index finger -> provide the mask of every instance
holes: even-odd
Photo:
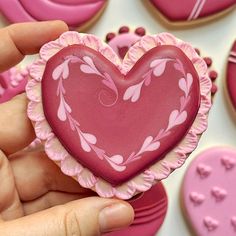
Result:
[[[0,61],[0,71],[7,69],[21,61],[25,55],[37,53],[42,45],[49,41],[56,39],[60,34],[68,30],[67,25],[61,21],[50,21],[48,22],[15,24],[0,30],[0,50],[1,54]],[[20,150],[29,144],[34,139],[34,132],[31,123],[27,117],[27,101],[26,96],[23,94],[6,103],[0,105],[0,147],[6,154],[10,154]]]
[[[42,45],[49,41],[56,39],[60,34],[68,30],[68,26],[64,22],[60,21],[43,21],[45,22],[24,23],[14,24],[4,28],[0,29],[0,50],[1,54],[0,61],[0,72],[5,70],[19,63],[23,59],[25,55],[37,53]]]

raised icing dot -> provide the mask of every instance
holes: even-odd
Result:
[[[111,32],[107,34],[106,37],[106,42],[108,42],[112,40],[116,35],[115,33]]]
[[[127,26],[122,26],[121,28],[120,26],[119,33],[119,34],[126,33],[130,32],[129,31],[129,27]]]
[[[205,198],[206,197],[202,194],[195,192],[191,192],[189,196],[190,200],[195,204],[193,205],[197,205],[195,206],[202,204],[204,202]]]
[[[207,229],[209,231],[213,231],[217,229],[219,225],[219,222],[215,219],[209,216],[206,216],[203,220],[204,225]]]
[[[142,27],[138,27],[137,29],[136,27],[135,34],[136,34],[140,36],[144,36],[146,33],[145,29]]]
[[[217,187],[213,187],[211,191],[212,196],[217,200],[215,201],[220,201],[224,200],[227,195],[227,191],[225,189],[215,186]]]
[[[222,157],[221,160],[222,165],[224,166],[226,170],[229,170],[233,168],[236,164],[236,159],[232,157],[230,157],[226,155]]]
[[[215,81],[217,79],[218,75],[218,74],[215,70],[211,70],[209,73],[209,76],[212,81]]]
[[[235,230],[236,230],[236,216],[233,216],[231,219],[231,223]]]
[[[209,176],[211,174],[212,170],[212,168],[210,166],[203,164],[200,163],[197,167],[197,173],[199,174],[201,178],[205,178]]]

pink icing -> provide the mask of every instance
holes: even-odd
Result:
[[[146,34],[146,32],[145,28],[141,27],[137,27],[134,31],[135,32],[130,32],[130,30],[128,26],[122,26],[123,27],[120,27],[117,36],[115,33],[111,32],[106,35],[106,41],[108,44],[116,53],[121,59],[124,59],[125,56],[130,47],[136,43],[140,38]]]
[[[217,147],[206,150],[193,160],[188,169],[185,175],[182,190],[184,208],[187,214],[187,218],[192,226],[197,235],[208,235],[209,231],[214,236],[220,236],[224,235],[231,236],[235,235],[235,219],[236,205],[235,207],[236,191],[234,187],[233,187],[236,180],[236,169],[232,168],[226,169],[224,161],[226,158],[232,162],[236,161],[236,150],[224,147],[224,148]],[[208,178],[201,178],[198,174],[198,166],[201,165],[208,166],[211,170],[211,174],[206,177]]]
[[[28,80],[27,79],[28,72],[27,69],[21,70],[19,68],[15,67],[11,68],[11,69],[0,74],[0,103],[6,102],[16,95],[21,93],[24,92],[26,84]]]
[[[209,166],[205,165],[201,163],[197,166],[197,171],[200,177],[202,178],[206,178],[211,174],[212,170],[213,169]]]
[[[142,37],[134,33],[130,32],[128,33],[124,33],[116,36],[111,40],[108,43],[108,44],[115,52],[121,59],[123,59],[129,48],[141,38]]]
[[[170,1],[162,0],[150,0],[155,7],[165,16],[171,21],[190,21],[210,16],[221,12],[235,5],[235,0],[226,0],[222,1],[214,0],[174,0]]]
[[[205,199],[205,196],[202,194],[200,194],[196,192],[191,192],[189,198],[190,196],[190,200],[195,204],[193,205],[198,205],[203,203]]]
[[[141,37],[135,33],[131,32],[129,32],[125,33],[119,34],[113,37],[108,43],[108,44],[115,52],[122,60],[125,56],[130,47],[134,45]]]
[[[109,236],[118,236],[123,235],[121,236],[139,235],[152,236],[156,234],[162,225],[166,215],[168,204],[168,199],[164,187],[161,183],[157,183],[153,188],[146,192],[142,194],[134,200],[131,199],[129,202],[134,209],[135,215],[134,221],[131,226],[125,229],[112,232],[104,235]]]
[[[37,21],[48,20],[54,20],[59,19],[65,21],[69,26],[74,27],[78,27],[84,24],[89,21],[103,8],[107,1],[105,0],[58,0],[36,0],[33,5],[31,1],[25,0],[9,0],[11,1],[0,0],[0,8],[3,13],[9,21],[14,22]]]
[[[227,73],[226,79],[227,87],[230,97],[231,101],[233,105],[234,109],[236,109],[236,85],[235,81],[236,71],[236,41],[235,41],[231,49],[231,50],[230,54],[228,58]]]
[[[97,191],[98,194],[104,197],[110,197],[115,196],[119,198],[128,199],[138,192],[147,190],[158,180],[165,178],[175,169],[181,166],[187,157],[188,153],[193,151],[197,144],[199,135],[206,129],[207,124],[206,115],[211,105],[210,96],[211,83],[207,75],[207,68],[205,63],[197,54],[192,47],[169,34],[164,33],[154,36],[146,36],[133,46],[130,49],[122,64],[114,52],[107,46],[94,36],[88,35],[81,35],[75,32],[66,32],[57,40],[46,44],[40,51],[41,58],[31,66],[31,75],[34,79],[30,81],[27,87],[27,95],[31,101],[28,108],[28,114],[30,118],[35,124],[37,136],[46,141],[45,145],[45,149],[50,158],[55,161],[61,168],[63,172],[77,179],[83,187],[91,188]],[[184,139],[180,142],[178,146],[168,153],[163,160],[158,162],[140,174],[128,181],[116,187],[112,186],[107,182],[96,176],[73,159],[61,145],[57,138],[54,136],[50,127],[47,123],[44,116],[41,100],[41,81],[43,74],[46,61],[63,48],[69,45],[78,44],[78,43],[94,49],[98,51],[110,61],[115,64],[123,74],[127,74],[134,65],[143,55],[147,51],[159,45],[174,45],[182,50],[192,62],[199,76],[200,82],[201,104],[196,119]],[[54,74],[54,79],[58,84],[59,76],[64,80],[67,80],[69,64],[66,57],[64,62],[60,62]],[[83,150],[89,152],[96,142],[98,138],[93,134],[87,131],[85,136],[83,133],[83,141],[80,140]],[[91,63],[91,59],[83,58],[84,62],[78,68],[82,69],[83,73],[90,72],[102,73],[98,69],[96,63]],[[176,111],[170,113],[168,128],[172,128],[174,123],[180,124],[186,120],[185,115]],[[121,155],[114,155],[106,162],[110,169],[114,167],[120,167],[123,160]],[[145,147],[147,153],[159,148],[158,143],[153,143],[153,139],[148,137],[143,144],[141,149]],[[71,107],[64,98],[62,107],[58,113],[59,119],[65,119],[65,113],[70,114]],[[192,81],[191,76],[187,76],[185,81],[179,82],[179,90],[186,94]],[[150,64],[156,75],[163,73],[163,63],[156,61]],[[123,97],[132,104],[138,101],[138,96],[126,91],[128,95]],[[105,85],[115,94],[115,88],[106,75],[107,79]],[[145,80],[146,86],[150,86],[150,81]],[[176,69],[182,71],[181,67],[176,65]],[[63,91],[62,85],[59,90]],[[107,100],[103,100],[107,105]]]
[[[120,32],[123,27],[120,28],[119,33],[117,36],[116,34],[111,32],[106,35],[106,41],[111,48],[115,51],[118,56],[122,59],[124,58],[129,48],[135,43],[144,35],[145,35],[145,29],[142,27],[137,28],[134,33],[130,32],[128,27],[127,26],[125,27],[129,30],[126,32]],[[212,95],[212,97],[214,96],[218,89],[216,84],[215,81],[218,77],[218,73],[214,70],[211,69],[213,62],[212,58],[208,57],[203,57],[201,56],[204,60],[206,63],[208,68],[208,72],[209,76],[212,81],[213,82],[211,91]],[[195,48],[195,50],[200,56],[200,50]]]

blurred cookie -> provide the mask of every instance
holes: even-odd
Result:
[[[31,21],[59,20],[63,20],[72,28],[83,28],[90,25],[92,23],[98,18],[107,4],[108,0],[51,0],[53,1],[38,0],[33,2],[28,0],[12,0],[6,1],[4,0],[0,0],[0,9],[3,15],[12,23],[24,22]]]
[[[235,205],[236,193],[235,185],[236,179],[236,150],[232,148],[222,147],[215,147],[204,151],[193,160],[185,174],[182,189],[182,199],[184,212],[187,220],[190,223],[191,227],[197,236],[220,236],[225,235],[230,236],[234,236],[236,232],[236,203]]]
[[[26,85],[28,80],[27,81],[28,70],[26,69],[21,69],[17,67],[16,67],[11,68],[11,69],[0,74],[0,103],[6,102],[16,95],[21,93],[24,92],[25,88]]]
[[[155,8],[156,12],[168,23],[176,25],[185,25],[197,23],[202,22],[213,19],[218,16],[220,16],[226,13],[234,8],[236,3],[235,0],[225,0],[221,1],[215,0],[174,0],[170,1],[162,0],[150,0],[151,5]]]

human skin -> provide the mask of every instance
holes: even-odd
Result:
[[[56,165],[48,158],[43,150],[31,151],[20,151],[25,147],[31,143],[35,138],[35,136],[32,125],[27,116],[27,101],[25,93],[17,96],[10,101],[0,105],[0,235],[9,236],[31,236],[56,236],[86,236],[101,235],[102,233],[125,227],[132,223],[134,215],[132,207],[126,202],[116,199],[106,199],[98,197],[91,191],[83,188],[73,179],[64,175]],[[18,63],[27,55],[37,53],[42,45],[49,41],[56,39],[60,34],[68,30],[67,25],[60,21],[52,21],[48,22],[28,23],[16,24],[0,29],[0,72],[10,68]]]

